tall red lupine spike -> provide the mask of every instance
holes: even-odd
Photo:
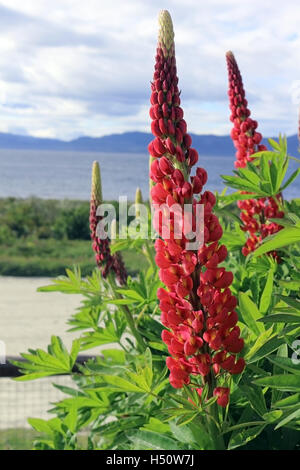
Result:
[[[259,151],[268,150],[265,146],[261,144],[262,136],[257,130],[258,123],[249,116],[251,115],[246,98],[241,74],[233,53],[230,51],[226,53],[229,88],[228,92],[231,114],[230,119],[233,123],[233,127],[230,134],[236,149],[236,157],[235,168],[244,167],[253,159],[252,155]],[[271,222],[267,219],[274,218],[281,218],[285,215],[279,208],[278,201],[283,199],[280,193],[276,198],[268,198],[239,201],[238,206],[242,211],[241,215],[241,219],[243,223],[242,229],[248,233],[248,238],[242,251],[245,256],[256,249],[261,240],[270,234],[278,232],[282,227],[274,222]],[[277,258],[276,252],[272,254]]]
[[[203,168],[197,168],[195,177],[190,177],[191,167],[198,161],[198,152],[191,148],[191,139],[187,132],[187,127],[180,104],[175,54],[173,25],[169,13],[165,10],[160,13],[159,21],[160,27],[152,88],[150,116],[152,120],[151,128],[155,138],[149,146],[149,151],[153,158],[150,171],[150,177],[155,183],[151,191],[151,200],[155,204],[165,203],[170,209],[171,215],[169,236],[164,234],[165,225],[163,220],[156,218],[155,226],[161,238],[155,242],[156,256],[160,279],[168,288],[158,290],[162,324],[169,329],[163,331],[162,338],[168,348],[171,357],[167,357],[167,365],[170,371],[170,384],[176,388],[182,388],[184,384],[190,384],[190,374],[201,380],[202,385],[214,383],[218,385],[219,374],[241,373],[245,365],[244,360],[235,358],[244,345],[236,325],[238,318],[234,309],[237,303],[229,288],[233,278],[233,274],[218,266],[224,261],[227,254],[226,248],[219,245],[222,229],[217,218],[212,212],[216,199],[208,190],[198,196],[207,180],[207,173]],[[184,206],[186,202],[192,205],[192,214],[195,218],[197,205],[204,204],[204,235],[205,245],[198,251],[189,251],[184,231]],[[209,385],[209,396],[217,395],[219,406],[226,406],[228,402],[229,387],[220,388]]]
[[[231,132],[231,136],[237,151],[236,154],[236,167],[244,167],[247,165],[247,161],[251,161],[251,155],[257,151],[266,150],[266,146],[260,145],[262,139],[262,135],[256,131],[258,125],[257,122],[250,118],[251,113],[248,107],[248,103],[246,99],[241,74],[234,56],[232,52],[230,51],[226,53],[227,66],[228,70],[229,90],[228,94],[230,103],[231,114],[230,119],[234,125]]]

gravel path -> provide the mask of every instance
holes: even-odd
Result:
[[[7,356],[18,356],[20,352],[25,352],[30,348],[45,348],[48,344],[52,334],[59,335],[68,348],[76,334],[66,332],[69,327],[66,322],[79,305],[82,298],[78,295],[69,295],[58,293],[37,293],[36,288],[50,283],[50,279],[42,278],[0,277],[0,341],[5,343]],[[52,382],[68,385],[72,385],[69,376],[43,379],[31,382],[20,383],[8,378],[0,378],[0,430],[11,428],[28,428],[27,417],[52,418],[47,413],[52,403],[59,400],[62,396],[60,391],[53,387]]]
[[[21,352],[25,352],[29,348],[45,348],[49,343],[50,338],[52,334],[60,336],[68,347],[76,335],[65,332],[71,327],[66,324],[68,319],[80,304],[81,296],[73,294],[63,294],[54,292],[46,293],[37,292],[38,287],[50,284],[50,279],[46,278],[36,278],[6,277],[0,276],[0,341],[4,341],[6,348],[6,352],[7,356],[17,355]]]

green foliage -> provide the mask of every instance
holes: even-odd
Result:
[[[36,350],[29,350],[30,354],[23,353],[22,355],[26,362],[12,361],[17,366],[18,366],[23,375],[15,379],[18,381],[26,381],[54,375],[62,375],[71,374],[80,348],[80,344],[79,340],[74,340],[71,351],[69,354],[59,337],[52,336],[51,343],[48,347],[48,351],[46,352],[40,349]]]
[[[300,172],[300,167],[284,182],[288,168],[289,162],[289,157],[287,153],[287,145],[286,138],[280,138],[278,143],[270,139],[269,143],[273,147],[273,151],[263,151],[253,155],[254,159],[252,162],[249,162],[246,168],[241,168],[234,172],[236,176],[228,176],[222,175],[224,182],[229,186],[240,191],[247,191],[251,193],[247,198],[251,199],[259,197],[274,196],[280,193],[296,179]],[[238,198],[238,194],[234,197]]]
[[[29,419],[34,430],[42,435],[35,443],[35,449],[106,449],[119,450],[152,449],[156,450],[207,449],[300,449],[300,383],[298,339],[300,335],[300,248],[299,243],[300,205],[298,200],[283,203],[285,218],[280,221],[284,228],[275,235],[266,238],[252,255],[245,258],[240,251],[246,236],[239,227],[238,212],[234,207],[237,200],[241,199],[275,195],[298,176],[299,170],[290,178],[286,178],[289,160],[285,140],[280,137],[279,142],[270,141],[273,151],[260,153],[247,168],[237,171],[235,176],[225,177],[226,183],[239,190],[232,195],[217,195],[217,212],[223,227],[222,243],[227,245],[229,255],[222,265],[235,274],[231,292],[238,297],[239,326],[246,345],[242,352],[247,364],[243,373],[231,378],[230,404],[225,410],[216,405],[216,397],[208,396],[208,386],[200,377],[192,376],[192,384],[178,391],[170,386],[165,362],[168,351],[161,339],[162,328],[156,292],[161,285],[155,263],[152,243],[141,238],[133,240],[117,240],[113,247],[114,252],[121,251],[129,257],[139,256],[139,264],[135,277],[129,277],[126,287],[117,286],[113,278],[102,279],[97,268],[84,278],[81,269],[69,269],[49,286],[41,287],[40,291],[82,294],[83,298],[81,306],[68,321],[71,329],[79,334],[69,353],[56,336],[47,351],[33,350],[23,356],[26,361],[18,364],[24,375],[18,380],[29,380],[51,375],[69,374],[74,384],[70,387],[57,386],[65,395],[51,410],[55,417],[48,420]],[[77,355],[88,350],[96,354],[83,365],[76,364]],[[280,250],[280,263],[267,253],[271,250]],[[241,195],[239,191],[251,191],[251,195]],[[195,390],[202,386],[201,397]],[[88,438],[84,441],[80,438],[84,432]]]

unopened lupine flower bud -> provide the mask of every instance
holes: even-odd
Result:
[[[92,171],[91,197],[90,204],[90,218],[89,218],[92,243],[92,246],[95,253],[96,262],[101,271],[104,278],[106,278],[110,271],[114,272],[120,284],[126,284],[127,275],[126,270],[121,257],[118,253],[112,256],[110,250],[109,238],[100,238],[97,229],[98,225],[102,218],[103,217],[97,215],[97,210],[103,201],[102,198],[102,188],[99,162],[93,162]]]
[[[143,199],[141,189],[139,188],[136,189],[135,200],[135,214],[137,218],[139,218],[141,214],[139,205],[143,203]]]

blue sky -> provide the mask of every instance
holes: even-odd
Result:
[[[300,37],[298,33],[300,21],[300,8],[298,0],[285,0],[282,10],[279,2],[255,0],[248,2],[237,0],[169,0],[165,1],[149,0],[43,0],[0,0],[0,131],[44,137],[54,137],[68,140],[83,135],[97,136],[133,130],[148,131],[149,84],[152,77],[157,33],[157,16],[161,8],[169,10],[174,21],[177,62],[182,101],[189,130],[199,134],[227,134],[230,129],[227,95],[227,77],[225,53],[228,49],[233,51],[240,66],[252,115],[259,121],[259,129],[265,136],[296,133],[300,90]]]

